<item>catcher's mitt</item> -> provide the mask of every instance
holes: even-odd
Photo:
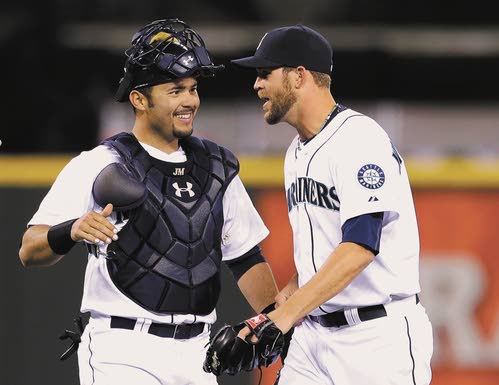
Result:
[[[217,376],[224,374],[234,375],[242,371],[250,371],[261,366],[268,366],[274,363],[279,357],[283,350],[285,342],[282,332],[276,327],[273,321],[268,318],[266,314],[260,314],[234,326],[226,325],[219,330],[210,341],[203,368],[207,372],[215,374]],[[251,330],[251,334],[246,337],[246,340],[240,339],[237,335],[241,329],[246,326]],[[259,340],[255,343],[249,342],[254,334]]]

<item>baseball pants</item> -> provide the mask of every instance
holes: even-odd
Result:
[[[91,319],[84,332],[78,351],[78,359],[81,385],[217,385],[216,377],[203,371],[202,367],[210,334],[208,327],[198,336],[183,340],[156,336],[148,333],[148,327],[150,320],[139,319],[134,330],[110,328],[110,317],[97,317]]]
[[[415,303],[414,296],[385,305],[387,316],[367,321],[351,326],[326,328],[307,318],[300,326],[296,327],[285,363],[280,373],[278,385],[403,385],[428,385],[431,380],[430,360],[433,352],[432,327],[423,306]]]

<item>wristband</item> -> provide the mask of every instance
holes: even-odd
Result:
[[[67,254],[76,243],[71,237],[71,231],[73,223],[78,219],[72,219],[65,222],[56,225],[51,227],[48,232],[47,235],[48,244],[56,255],[63,255]]]

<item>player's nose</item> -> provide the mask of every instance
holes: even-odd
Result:
[[[259,77],[257,77],[253,86],[253,89],[258,92],[261,88],[262,90],[261,82],[261,78]]]

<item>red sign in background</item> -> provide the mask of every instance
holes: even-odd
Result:
[[[432,385],[499,385],[499,191],[416,190],[414,195],[421,240],[421,267],[422,301],[433,323],[435,351],[432,362],[433,376]],[[280,289],[285,285],[294,272],[292,237],[287,215],[287,207],[282,190],[261,190],[254,202],[271,232],[262,245],[265,255],[273,270]],[[281,364],[277,364],[264,370],[262,385],[270,385],[274,383],[276,373]],[[254,377],[257,384],[259,375]]]

